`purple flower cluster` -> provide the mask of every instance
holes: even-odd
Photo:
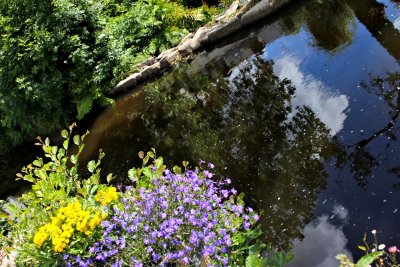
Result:
[[[227,189],[231,181],[226,179],[217,183],[210,178],[215,175],[208,170],[201,171],[197,170],[187,170],[184,174],[175,174],[168,170],[164,171],[162,176],[153,178],[148,188],[142,188],[126,187],[120,205],[114,208],[112,217],[101,223],[103,230],[103,237],[89,248],[89,257],[84,260],[73,257],[66,257],[66,263],[82,266],[94,265],[125,266],[165,266],[169,263],[189,264],[196,260],[210,259],[214,266],[229,266],[228,258],[234,235],[240,229],[249,229],[258,219],[258,215],[250,208],[245,209],[242,204],[236,203],[233,196],[237,194],[236,189]],[[210,168],[215,167],[209,163]]]

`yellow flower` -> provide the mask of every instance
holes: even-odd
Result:
[[[41,247],[44,242],[48,237],[46,230],[44,226],[42,226],[36,233],[33,241],[36,246]]]
[[[50,217],[50,222],[44,225],[38,229],[34,236],[33,241],[36,246],[41,247],[46,240],[50,238],[53,248],[55,252],[63,252],[70,242],[70,240],[73,236],[75,231],[81,232],[88,236],[91,235],[92,231],[97,226],[105,219],[107,215],[93,209],[83,210],[80,202],[77,201],[70,203],[66,206],[59,209],[54,217]],[[107,196],[107,201],[110,202],[118,198],[116,190],[112,189],[108,189],[105,192]]]
[[[97,192],[95,196],[95,200],[99,202],[104,206],[112,202],[113,201],[118,199],[118,194],[116,190],[116,188],[111,186],[105,189],[102,189]]]

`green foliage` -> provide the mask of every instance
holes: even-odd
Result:
[[[189,9],[177,3],[161,0],[138,1],[64,0],[41,1],[37,0],[5,0],[0,3],[0,74],[0,152],[28,138],[39,134],[47,134],[64,125],[73,115],[80,119],[97,104],[102,105],[110,102],[105,96],[106,92],[133,70],[133,65],[178,43],[184,35],[210,20],[216,9],[204,7]]]
[[[65,140],[62,147],[52,146],[48,137],[44,141],[38,136],[38,143],[43,149],[45,158],[38,158],[22,169],[22,172],[17,174],[18,178],[32,183],[32,190],[23,195],[17,200],[7,202],[2,205],[2,210],[8,214],[7,225],[1,220],[3,233],[7,230],[7,238],[3,237],[2,244],[18,249],[18,262],[23,265],[44,262],[49,266],[63,262],[62,254],[54,254],[54,248],[56,243],[53,235],[53,243],[47,240],[43,246],[37,246],[34,236],[38,233],[38,229],[46,223],[58,224],[54,219],[59,210],[69,204],[76,202],[83,206],[84,211],[93,211],[105,213],[96,198],[95,194],[108,186],[100,184],[100,170],[99,165],[104,154],[100,153],[99,158],[88,163],[87,167],[91,175],[86,179],[81,178],[78,171],[78,158],[84,147],[83,143],[85,136],[71,135],[73,126],[68,130],[63,130],[61,134]],[[69,237],[71,244],[66,251],[70,253],[83,253],[87,248],[91,233],[85,233],[76,232],[73,236]],[[71,140],[77,147],[77,154],[72,154],[69,150]]]
[[[358,260],[356,264],[352,263],[352,262],[346,255],[342,254],[337,255],[336,258],[340,260],[342,262],[341,263],[340,267],[366,267],[371,266],[372,263],[381,257],[384,253],[383,251],[375,251],[377,252],[372,252],[365,255]]]
[[[356,264],[356,267],[367,267],[371,264],[381,256],[383,255],[383,251],[375,251],[377,252],[372,252],[366,255],[365,255],[358,260]]]

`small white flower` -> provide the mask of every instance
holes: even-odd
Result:
[[[371,250],[371,252],[375,252],[376,251],[375,248]]]
[[[376,234],[377,231],[375,229],[371,231],[373,235],[377,235]]]
[[[386,246],[384,244],[380,244],[378,247],[379,250],[383,250]]]

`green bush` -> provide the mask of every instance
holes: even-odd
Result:
[[[133,65],[178,43],[185,34],[208,21],[216,10],[212,8],[202,7],[195,9],[188,9],[176,3],[163,0],[133,1],[110,0],[106,1],[94,0],[5,0],[0,2],[0,89],[0,148],[1,152],[25,139],[41,134],[48,134],[66,124],[68,120],[75,116],[80,119],[96,105],[105,105],[112,101],[104,96],[119,80],[133,71]]]

